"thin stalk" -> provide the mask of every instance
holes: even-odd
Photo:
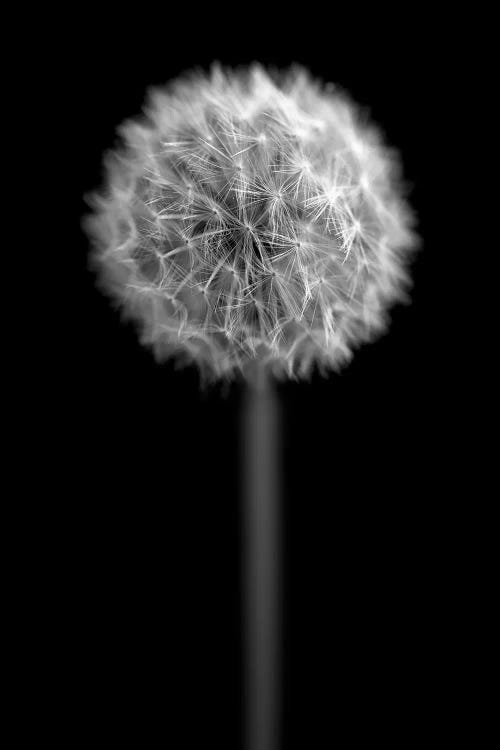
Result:
[[[279,412],[277,398],[272,384],[261,369],[251,385],[247,386],[243,411],[243,568],[244,614],[244,667],[245,681],[244,698],[245,750],[278,750],[280,741],[281,601],[281,534],[280,499]]]

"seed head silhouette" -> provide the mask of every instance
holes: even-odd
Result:
[[[259,65],[228,71],[215,64],[209,74],[193,73],[150,92],[143,117],[125,122],[118,130],[124,142],[106,157],[106,187],[87,198],[93,210],[84,223],[93,241],[92,259],[107,292],[118,302],[124,313],[139,323],[142,342],[152,347],[158,360],[175,356],[180,363],[196,362],[205,378],[231,377],[252,372],[251,362],[257,362],[276,376],[306,377],[315,364],[323,372],[343,366],[359,343],[371,340],[387,328],[389,306],[405,299],[409,283],[408,260],[416,244],[412,213],[404,198],[397,153],[385,146],[378,128],[363,122],[359,110],[343,92],[313,80],[307,71],[296,67],[281,73],[269,73]]]

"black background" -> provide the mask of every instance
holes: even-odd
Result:
[[[73,145],[67,194],[73,233],[67,251],[75,262],[72,313],[57,324],[65,361],[56,383],[64,427],[60,431],[57,485],[66,502],[54,511],[55,544],[46,552],[55,565],[51,584],[62,615],[54,626],[58,650],[64,654],[60,676],[69,746],[131,742],[133,747],[239,748],[241,711],[239,439],[240,387],[201,390],[195,370],[176,370],[174,362],[159,366],[95,286],[87,265],[87,241],[80,229],[84,194],[100,185],[102,152],[114,145],[116,124],[140,112],[146,87],[162,83],[195,66],[207,67],[215,59],[229,65],[258,61],[282,67],[298,61],[324,80],[337,82],[370,111],[392,144],[400,148],[424,244],[413,266],[412,306],[394,308],[389,335],[358,351],[351,365],[339,375],[277,385],[283,422],[284,517],[286,547],[284,741],[285,748],[355,747],[368,740],[392,747],[422,746],[435,722],[456,722],[446,685],[457,666],[450,611],[460,576],[451,565],[459,507],[449,485],[453,461],[449,439],[457,419],[448,324],[442,301],[442,283],[458,250],[443,241],[442,157],[447,75],[453,64],[443,45],[443,27],[408,10],[406,17],[354,14],[350,19],[318,7],[274,12],[235,5],[230,12],[220,6],[159,14],[148,6],[110,16],[77,14],[55,77],[56,91],[68,116]]]

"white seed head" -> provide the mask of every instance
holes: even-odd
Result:
[[[143,343],[151,345],[159,360],[175,355],[181,361],[196,362],[205,377],[213,378],[250,372],[252,361],[267,365],[277,376],[306,377],[315,363],[323,370],[336,369],[350,359],[354,347],[382,332],[387,327],[387,311],[393,302],[404,299],[409,282],[407,268],[411,252],[417,245],[412,214],[402,196],[397,154],[385,147],[376,128],[361,124],[357,108],[332,86],[324,88],[299,67],[272,76],[257,64],[235,72],[214,66],[209,75],[196,73],[150,91],[144,118],[124,123],[119,130],[124,143],[107,157],[107,182],[104,190],[89,197],[93,212],[84,223],[93,241],[93,260],[107,291],[120,302],[124,312],[139,322]]]

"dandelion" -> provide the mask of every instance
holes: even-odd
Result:
[[[387,328],[387,313],[394,302],[404,300],[409,283],[407,263],[416,244],[412,214],[404,199],[397,155],[384,145],[376,127],[362,124],[358,109],[345,94],[330,86],[325,88],[300,67],[273,76],[258,65],[232,72],[215,65],[209,74],[193,74],[150,92],[143,117],[124,123],[119,130],[124,143],[107,157],[107,179],[103,190],[88,197],[93,210],[85,222],[93,243],[93,262],[106,289],[120,304],[124,313],[138,322],[143,343],[151,346],[159,360],[175,356],[182,362],[195,362],[208,380],[250,373],[255,360],[275,376],[304,377],[317,365],[322,371],[337,370],[349,360],[358,344],[373,339]]]
[[[123,144],[107,156],[107,180],[103,190],[88,197],[93,210],[85,222],[93,243],[92,260],[106,291],[119,302],[124,313],[138,322],[143,344],[151,346],[158,360],[174,357],[181,363],[196,363],[205,381],[243,375],[248,386],[242,411],[243,481],[247,749],[276,750],[279,731],[279,670],[280,524],[278,451],[279,407],[270,386],[271,377],[306,378],[315,366],[322,372],[341,369],[357,346],[386,331],[389,309],[395,302],[407,299],[409,259],[417,245],[413,215],[404,198],[398,155],[384,144],[377,127],[363,123],[358,108],[338,89],[318,83],[302,68],[271,74],[257,64],[234,72],[215,65],[209,74],[192,74],[150,92],[143,116],[120,127]]]

